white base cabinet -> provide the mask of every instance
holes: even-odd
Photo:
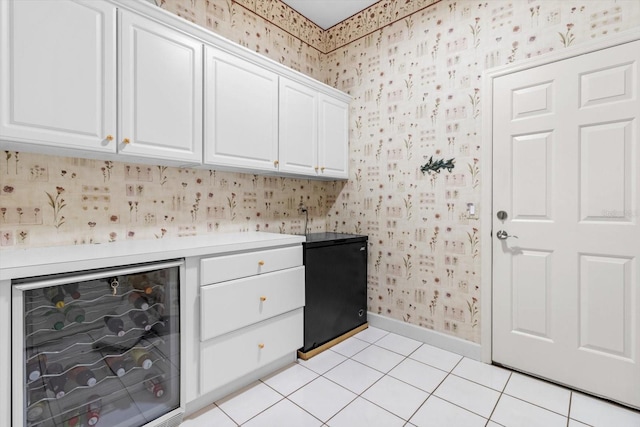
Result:
[[[243,329],[235,331],[202,343],[200,357],[201,372],[200,381],[201,392],[205,393],[213,391],[234,381],[295,351],[303,345],[303,309],[299,308],[295,310]]]
[[[305,279],[301,244],[287,247],[244,252],[200,259],[199,323],[200,327],[199,348],[199,396],[219,391],[233,383],[289,355],[293,355],[303,344],[303,309],[305,302]]]

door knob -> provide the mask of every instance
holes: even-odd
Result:
[[[496,234],[496,237],[501,240],[505,240],[510,237],[517,238],[519,237],[514,235],[509,235],[506,231],[502,230],[498,230]]]

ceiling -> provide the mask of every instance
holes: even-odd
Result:
[[[372,5],[380,0],[281,0],[286,4],[322,28],[327,29],[339,23]]]

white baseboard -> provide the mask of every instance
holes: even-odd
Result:
[[[455,337],[403,322],[373,313],[367,312],[367,319],[369,326],[374,327],[401,335],[445,350],[450,351],[475,360],[482,361],[482,349],[481,345]]]

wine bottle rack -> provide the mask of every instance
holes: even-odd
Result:
[[[150,415],[142,411],[169,411],[179,404],[179,357],[178,268],[144,272],[146,290],[135,287],[141,275],[128,275],[91,280],[73,284],[74,294],[67,292],[62,303],[56,298],[57,306],[47,297],[63,289],[42,288],[24,291],[25,411],[25,426],[63,426],[75,415],[87,426],[87,408],[90,403],[100,409],[100,420],[121,418],[132,426],[145,424]],[[114,421],[98,421],[97,426],[116,425]],[[109,328],[107,319],[118,325],[118,332]],[[88,370],[94,379],[86,381],[90,377],[82,378]],[[150,400],[157,404],[158,409],[144,402]],[[118,282],[114,293],[112,283],[114,279]],[[57,367],[53,372],[47,372],[47,367]],[[66,312],[73,315],[60,316]]]

